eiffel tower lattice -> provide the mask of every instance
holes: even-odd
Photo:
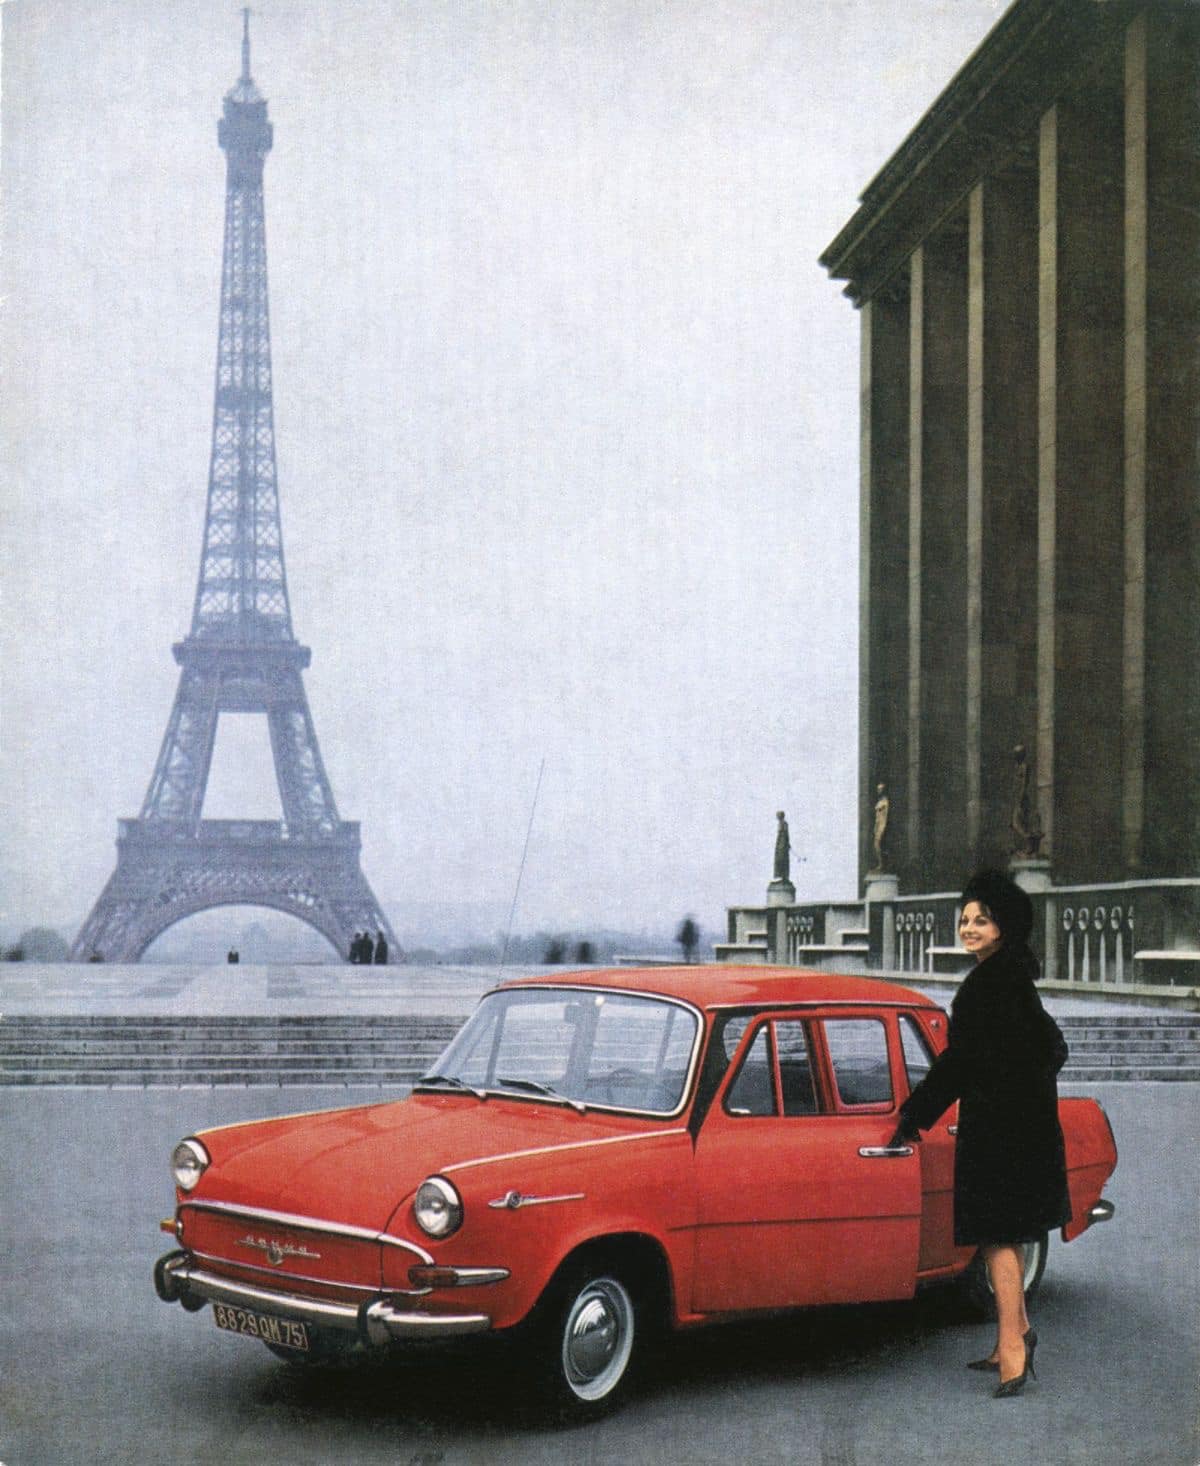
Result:
[[[182,672],[163,743],[140,813],[119,823],[117,866],[71,948],[75,960],[136,961],[159,934],[183,917],[220,905],[243,904],[270,907],[297,917],[323,934],[344,955],[357,929],[382,930],[395,951],[392,931],[359,866],[359,824],[340,819],[318,745],[301,675],[312,654],[294,638],[286,580],[276,479],[262,170],[273,139],[266,104],[250,75],[248,17],[245,11],[241,77],[225,97],[217,136],[228,160],[219,335],[210,471],[201,562],[190,634],[172,648]],[[223,712],[266,714],[283,818],[275,820],[214,820],[201,818],[219,716]]]

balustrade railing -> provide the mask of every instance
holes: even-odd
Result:
[[[1060,976],[1068,981],[1112,983],[1121,983],[1132,980],[1134,944],[1134,904],[1131,898],[1106,905],[1103,893],[1099,893],[1099,898],[1094,905],[1088,904],[1086,894],[1080,905],[1062,904],[1059,919],[1063,939],[1058,944],[1062,963]]]
[[[1195,968],[1181,957],[1200,953],[1200,877],[1081,886],[1061,886],[1031,893],[1035,916],[1031,941],[1046,979],[1082,984],[1125,985],[1142,982],[1196,981],[1184,973]],[[867,967],[913,974],[964,971],[971,959],[958,945],[959,894],[946,892],[871,900],[866,906],[865,924],[868,930]],[[847,910],[838,904],[810,903],[780,908],[736,908],[730,912],[730,942],[758,945],[763,960],[801,966],[816,964],[832,966],[838,955],[828,943],[836,939]],[[847,949],[846,960],[853,965],[863,961],[860,948]],[[1145,974],[1153,958],[1159,975],[1148,979]]]

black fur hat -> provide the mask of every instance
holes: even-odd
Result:
[[[976,902],[980,904],[1000,928],[1005,946],[1012,948],[1027,947],[1032,930],[1034,917],[1033,905],[1027,893],[1006,875],[997,870],[981,870],[969,880],[962,894],[962,903]]]

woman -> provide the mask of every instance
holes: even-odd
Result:
[[[903,1104],[894,1143],[920,1137],[957,1098],[960,1102],[955,1154],[954,1243],[980,1246],[996,1300],[998,1329],[993,1352],[968,1368],[999,1371],[998,1399],[1019,1395],[1032,1371],[1037,1337],[1027,1318],[1023,1286],[1023,1247],[1070,1219],[1063,1137],[1058,1117],[1056,1076],[1069,1052],[1057,1026],[1043,1008],[1034,985],[1040,968],[1028,945],[1034,914],[1028,895],[1000,872],[985,871],[972,878],[964,891],[959,941],[978,963],[962,983],[952,1003],[947,1047]]]

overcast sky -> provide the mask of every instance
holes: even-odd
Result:
[[[252,68],[276,129],[265,177],[278,467],[293,622],[314,656],[305,684],[341,816],[362,821],[364,873],[401,925],[411,908],[442,902],[478,905],[487,931],[511,901],[539,768],[546,761],[515,927],[671,928],[686,910],[717,927],[727,904],[761,901],[770,874],[776,808],[788,810],[800,898],[848,897],[855,886],[858,316],[815,262],[864,187],[1005,9],[999,0],[263,0],[252,9]],[[80,923],[113,867],[116,820],[140,809],[178,682],[170,647],[190,626],[206,494],[225,194],[215,119],[240,66],[240,8],[223,0],[8,0],[3,5],[2,107],[4,511],[0,648],[0,929]],[[223,719],[206,815],[278,814],[263,719]]]

